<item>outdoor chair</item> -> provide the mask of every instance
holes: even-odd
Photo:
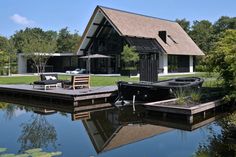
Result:
[[[33,88],[38,87],[45,89],[43,90],[49,89],[53,87],[58,87],[60,82],[61,83],[63,82],[60,80],[58,80],[58,75],[56,74],[42,74],[41,73],[40,78],[42,80],[33,82]]]
[[[76,87],[77,88],[90,88],[90,75],[74,75],[71,77],[71,81],[64,81],[63,84],[63,88],[72,88],[74,91]]]

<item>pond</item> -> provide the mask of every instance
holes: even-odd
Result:
[[[235,139],[232,141],[231,135],[227,124],[236,121],[236,113],[224,114],[221,116],[212,116],[191,125],[186,124],[173,121],[167,121],[163,120],[156,115],[147,113],[140,107],[134,114],[131,108],[115,109],[117,108],[81,113],[67,113],[55,110],[51,110],[43,108],[37,108],[26,105],[20,105],[1,102],[0,105],[0,153],[2,148],[7,148],[7,153],[21,154],[26,150],[34,148],[40,148],[44,151],[49,152],[62,152],[61,156],[70,157],[93,157],[97,156],[102,157],[128,157],[132,156],[139,157],[186,157],[219,156],[230,157],[236,155]]]

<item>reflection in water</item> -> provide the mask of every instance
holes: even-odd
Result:
[[[45,116],[43,116],[39,114],[34,114],[31,116],[32,120],[30,122],[21,124],[22,130],[21,134],[18,139],[18,141],[21,145],[20,153],[21,152],[23,152],[25,150],[35,148],[39,148],[48,147],[49,143],[50,144],[55,148],[56,148],[55,143],[57,139],[57,134],[55,128],[46,120]]]
[[[150,139],[157,135],[163,135],[153,139],[158,141],[154,141],[156,148],[160,139],[162,146],[167,144],[165,140],[174,133],[174,137],[180,133],[186,139],[188,134],[194,135],[194,130],[201,128],[211,134],[207,134],[208,140],[200,143],[197,136],[194,137],[197,142],[194,143],[193,149],[189,150],[193,153],[197,147],[198,148],[194,154],[196,157],[205,156],[215,157],[222,156],[228,157],[235,156],[235,139],[232,140],[232,132],[230,129],[229,124],[236,124],[236,114],[232,114],[222,119],[222,115],[214,116],[216,115],[208,115],[204,118],[200,118],[191,125],[186,123],[175,117],[170,119],[161,116],[157,114],[151,114],[140,107],[136,107],[136,113],[133,113],[132,108],[126,107],[121,110],[117,109],[109,109],[97,111],[75,112],[76,108],[71,108],[52,106],[48,107],[41,102],[40,105],[32,104],[28,107],[25,105],[12,105],[0,104],[0,106],[10,120],[18,110],[30,111],[31,119],[27,122],[25,122],[20,125],[20,135],[17,140],[20,145],[20,152],[23,152],[28,149],[35,148],[47,148],[51,146],[56,147],[57,139],[63,139],[65,134],[61,138],[59,132],[57,137],[57,131],[63,131],[57,129],[50,123],[45,115],[50,114],[56,114],[57,117],[67,116],[70,112],[72,122],[67,122],[71,124],[69,126],[66,122],[62,125],[66,127],[67,134],[72,134],[72,139],[81,138],[88,138],[81,135],[83,129],[78,130],[76,126],[81,125],[85,128],[89,140],[96,151],[99,156],[104,152],[113,152],[112,150],[122,147],[126,152],[126,147],[123,147],[129,144],[134,144],[139,141],[143,141],[145,139]],[[170,142],[176,144],[173,150],[176,151],[180,151],[176,145],[185,145],[177,140]],[[71,150],[70,146],[62,145],[64,150],[72,151]],[[221,127],[221,133],[213,127],[216,125]],[[204,128],[202,127],[215,121],[215,124]],[[168,155],[169,144],[165,150],[161,150],[159,146],[159,151],[166,151]],[[75,140],[69,142],[74,146],[77,141]],[[185,130],[175,132],[174,129]],[[63,145],[66,141],[64,138],[65,141],[62,140]],[[192,156],[186,154],[182,156]],[[55,124],[59,122],[56,120]],[[79,120],[77,124],[76,120]],[[145,147],[145,141],[143,146]],[[74,132],[75,130],[79,132]]]
[[[52,113],[55,113],[55,111],[26,106],[17,105],[9,103],[0,103],[0,108],[5,111],[4,112],[5,117],[8,121],[15,117],[21,112],[29,112],[33,113],[29,122],[27,123],[23,123],[19,126],[22,128],[21,134],[18,139],[17,142],[19,142],[21,146],[19,152],[23,152],[26,150],[34,148],[41,148],[45,147],[45,148],[51,145],[55,148],[57,148],[56,147],[55,143],[57,139],[57,135],[55,127],[47,121],[46,117],[42,115],[44,115]],[[31,111],[33,111],[38,114],[35,114]]]
[[[0,109],[4,110],[5,112],[5,117],[8,121],[9,120],[13,117],[15,116],[16,105],[7,103],[5,102],[0,102]]]
[[[133,114],[132,110],[131,108],[127,108],[121,111],[117,110],[108,110],[101,112],[95,112],[90,114],[91,118],[88,120],[83,120],[83,123],[95,148],[98,153],[111,150],[125,145],[149,138],[156,135],[167,132],[171,130],[171,128],[150,124],[147,124],[143,112]]]
[[[0,109],[5,109],[7,107],[8,103],[4,102],[0,102]]]
[[[235,131],[236,117],[236,113],[233,113],[228,116],[221,119],[217,121],[217,123],[220,127],[221,125],[221,134],[217,134],[213,128],[209,128],[211,132],[210,136],[208,138],[207,142],[204,143],[199,145],[199,147],[196,153],[196,157],[208,156],[213,157],[235,157],[236,155],[236,139],[235,135],[236,129]]]

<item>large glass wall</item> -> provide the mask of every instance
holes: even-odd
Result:
[[[120,55],[123,49],[123,39],[115,30],[109,23],[108,21],[104,21],[106,22],[100,24],[101,26],[97,32],[99,32],[91,39],[92,41],[90,45],[89,44],[88,53],[91,54],[101,54],[106,55],[112,57],[110,58],[97,58],[91,59],[91,73],[120,73],[121,68],[120,65]]]
[[[190,68],[189,67],[189,56],[183,55],[168,55],[168,71],[169,73],[184,72],[189,72]]]

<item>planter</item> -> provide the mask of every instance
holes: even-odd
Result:
[[[128,77],[133,76],[137,76],[138,72],[137,70],[122,70],[121,72],[121,76],[130,76]]]

